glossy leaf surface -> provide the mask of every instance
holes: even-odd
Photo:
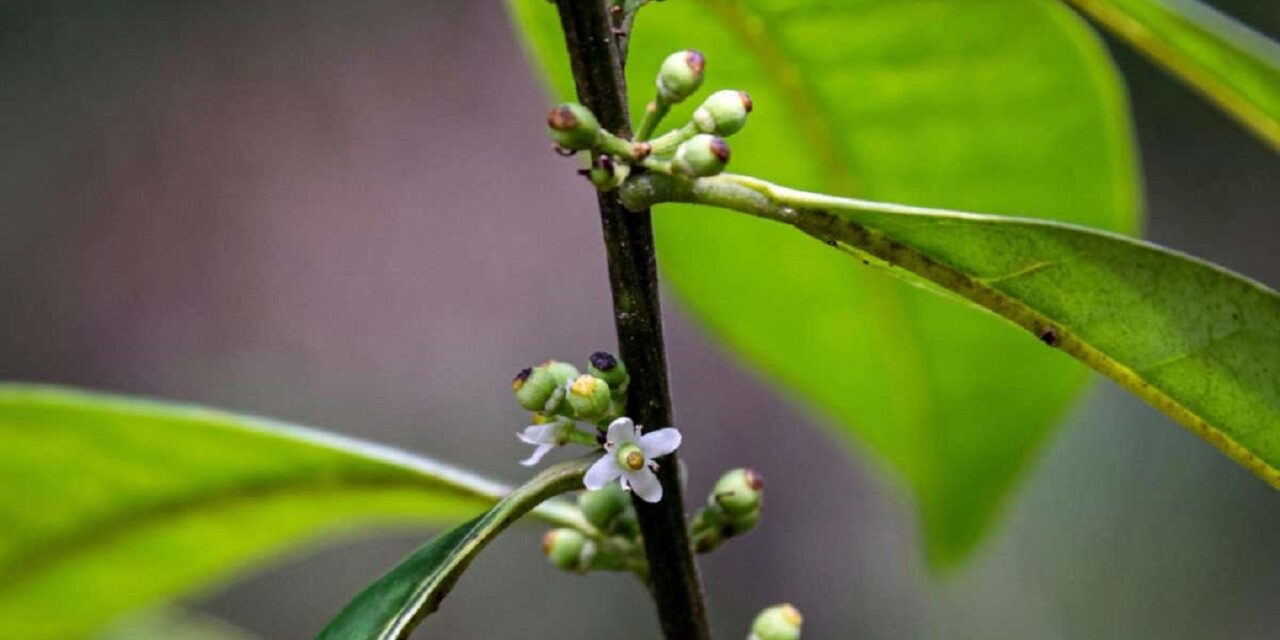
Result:
[[[0,617],[7,635],[29,639],[80,637],[120,614],[185,593],[230,575],[302,541],[376,525],[456,523],[487,508],[507,491],[503,486],[424,458],[340,436],[278,422],[182,405],[153,402],[52,387],[0,384],[0,552]],[[552,504],[544,514],[557,522],[565,513]]]

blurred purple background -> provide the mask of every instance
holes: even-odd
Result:
[[[575,361],[614,344],[604,261],[590,189],[550,152],[541,125],[548,99],[525,63],[497,2],[84,2],[0,2],[0,375],[197,401],[314,424],[396,444],[512,481],[526,475],[514,462],[525,453],[511,435],[526,419],[506,394],[512,371],[550,355]],[[806,638],[1271,638],[1280,619],[1280,505],[1271,489],[1144,405],[1101,382],[1080,405],[1014,500],[1003,523],[965,570],[939,583],[922,570],[911,506],[873,462],[833,439],[812,416],[738,368],[668,300],[668,339],[679,426],[686,428],[691,500],[701,499],[719,472],[738,464],[759,468],[770,482],[764,524],[703,562],[717,637],[742,638],[756,609],[789,600],[806,612]],[[1182,87],[1123,49],[1115,49],[1130,84],[1145,168],[1150,238],[1245,272],[1273,286],[1280,282],[1277,156]],[[539,527],[528,525],[501,539],[467,574],[424,636],[456,638],[657,638],[656,621],[641,588],[622,576],[576,577],[548,568],[538,552]],[[427,535],[418,530],[309,549],[188,603],[269,638],[310,638],[355,592]],[[1217,4],[1271,35],[1280,30],[1280,15],[1271,4],[1237,0]]]

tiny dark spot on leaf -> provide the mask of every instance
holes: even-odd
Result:
[[[1057,346],[1059,339],[1055,330],[1051,327],[1047,327],[1040,330],[1038,334],[1039,339],[1044,343],[1052,347]]]

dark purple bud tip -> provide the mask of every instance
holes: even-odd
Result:
[[[519,390],[530,377],[532,373],[532,368],[526,367],[518,372],[512,381],[512,386],[513,390]]]
[[[744,108],[747,113],[751,112],[753,108],[753,104],[752,100],[750,96],[747,92],[743,91],[739,91],[739,94],[742,100]]]
[[[710,150],[721,163],[728,163],[730,158],[730,149],[727,143],[720,137],[715,137],[710,143]]]
[[[764,479],[758,472],[748,469],[745,473],[745,481],[752,490],[759,492],[764,488]]]
[[[690,69],[696,74],[700,74],[703,72],[705,65],[705,58],[701,52],[696,50],[689,50],[686,55],[686,62]]]
[[[580,121],[568,105],[561,105],[550,110],[548,114],[547,121],[549,127],[556,130],[565,131],[573,129],[579,126]]]
[[[612,371],[617,365],[617,360],[615,356],[607,352],[599,351],[589,355],[590,364],[597,369],[603,372]]]

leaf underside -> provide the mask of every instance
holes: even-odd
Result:
[[[718,205],[790,224],[827,245],[845,250],[864,264],[887,268],[891,273],[991,311],[1032,333],[1042,342],[1081,360],[1180,422],[1276,488],[1280,488],[1280,294],[1258,282],[1181,253],[1132,238],[1058,222],[930,209],[805,193],[744,176],[724,175],[695,181],[647,175],[623,186],[634,197]]]
[[[347,438],[272,421],[187,406],[146,401],[52,387],[0,383],[0,497],[0,616],[6,636],[29,640],[80,637],[125,612],[159,602],[229,576],[303,541],[377,525],[454,524],[492,505],[506,490],[503,486],[426,459]]]
[[[881,257],[983,305],[1031,332],[1040,341],[1062,350],[1104,374],[1181,423],[1276,488],[1280,488],[1280,298],[1274,290],[1240,275],[1179,253],[1123,237],[1038,221],[941,213],[902,214],[835,209],[830,212],[859,228],[875,232],[870,242]]]
[[[707,56],[707,79],[702,92],[670,118],[677,125],[702,96],[723,87],[747,90],[756,105],[747,128],[732,138],[732,170],[811,190],[923,205],[1051,218],[1130,234],[1138,225],[1138,193],[1127,106],[1118,78],[1095,34],[1067,7],[1047,0],[813,1],[789,0],[690,0],[650,5],[637,18],[627,68],[633,114],[651,97],[653,74],[666,53],[695,47]],[[955,565],[977,545],[1019,477],[1089,378],[1086,369],[1049,351],[997,319],[864,269],[786,230],[721,212],[690,212],[687,205],[661,205],[656,220],[660,263],[687,309],[746,362],[833,422],[832,426],[897,471],[918,501],[928,561],[935,569]],[[529,44],[562,97],[573,96],[554,9],[539,0],[510,0]]]

